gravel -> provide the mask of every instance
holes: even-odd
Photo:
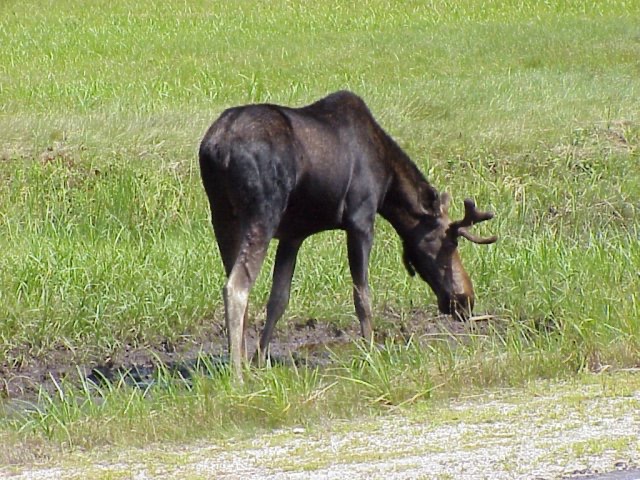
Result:
[[[221,479],[254,478],[277,480],[282,479],[406,479],[427,478],[450,479],[550,479],[567,478],[640,479],[640,474],[634,473],[640,454],[640,392],[614,393],[601,385],[579,386],[564,384],[549,384],[532,392],[504,391],[429,406],[426,402],[417,407],[378,417],[347,421],[335,421],[306,428],[300,426],[224,443],[203,443],[188,445],[153,445],[141,450],[117,450],[98,460],[95,451],[51,467],[44,466],[0,471],[16,479],[95,478],[123,475],[127,478],[214,478]]]

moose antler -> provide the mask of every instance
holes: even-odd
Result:
[[[461,236],[476,244],[490,244],[497,241],[497,236],[482,238],[471,234],[467,229],[475,224],[492,219],[495,215],[491,212],[484,212],[477,210],[474,200],[468,198],[464,200],[465,212],[463,219],[458,221],[452,222],[450,225],[451,232],[456,236]]]

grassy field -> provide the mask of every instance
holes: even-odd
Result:
[[[57,393],[42,393],[40,409],[31,416],[1,421],[0,440],[86,446],[115,442],[122,430],[144,431],[163,411],[166,425],[155,425],[151,440],[294,422],[323,415],[329,407],[336,416],[367,412],[478,387],[521,384],[531,378],[566,376],[588,368],[636,366],[640,360],[640,116],[640,1],[563,2],[509,1],[365,2],[354,8],[338,2],[161,2],[119,0],[98,8],[89,1],[5,2],[0,6],[0,319],[0,367],[13,373],[36,359],[70,356],[86,361],[105,358],[125,348],[197,339],[222,321],[221,288],[224,278],[197,169],[196,148],[208,125],[229,105],[263,101],[301,106],[337,89],[351,89],[365,99],[384,128],[401,144],[436,187],[454,194],[454,213],[461,214],[464,196],[496,212],[496,219],[478,229],[501,237],[494,247],[461,244],[461,255],[477,289],[478,311],[495,315],[504,327],[460,345],[389,344],[381,353],[357,348],[352,360],[339,357],[330,372],[279,368],[255,373],[245,387],[203,381],[196,387],[143,392],[113,385],[99,394],[119,401],[94,404],[89,387],[61,385]],[[317,236],[303,245],[287,317],[314,317],[344,325],[355,322],[343,233],[333,232]],[[375,315],[387,308],[404,313],[415,307],[436,314],[435,298],[424,283],[409,278],[402,265],[400,243],[392,229],[380,220],[370,265]],[[270,256],[251,298],[252,320],[261,321],[269,286]],[[229,405],[238,406],[239,420],[229,420]],[[194,418],[176,433],[175,419]]]

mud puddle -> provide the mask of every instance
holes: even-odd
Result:
[[[106,359],[96,358],[79,362],[73,352],[57,352],[49,358],[43,359],[34,358],[15,368],[0,364],[0,403],[4,403],[33,404],[42,388],[52,394],[61,383],[81,384],[84,380],[99,385],[107,383],[122,382],[143,388],[158,382],[158,378],[176,377],[188,382],[195,371],[199,375],[215,375],[226,369],[228,362],[226,351],[226,332],[218,320],[207,338],[186,340],[180,344],[172,344],[165,341],[137,348],[126,346]],[[324,367],[330,364],[334,352],[343,350],[360,338],[357,320],[345,329],[330,319],[292,319],[278,328],[271,343],[271,362],[311,367]],[[477,317],[475,321],[462,323],[448,316],[434,315],[421,310],[400,313],[386,308],[376,320],[376,342],[383,343],[388,339],[407,341],[410,337],[425,342],[444,338],[450,341],[458,341],[469,335],[485,334],[493,327],[504,328],[504,323],[489,316]],[[255,325],[247,331],[248,352],[255,351],[262,325]]]

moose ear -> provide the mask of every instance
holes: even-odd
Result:
[[[432,215],[436,216],[440,214],[440,198],[437,191],[432,187],[427,184],[425,185],[421,185],[419,189],[419,202],[423,212]]]
[[[414,277],[416,273],[414,268],[409,259],[407,254],[406,247],[403,251],[403,261],[404,265],[408,272],[411,277]]]
[[[445,192],[443,192],[440,196],[440,211],[442,215],[448,215],[448,209],[450,205],[451,201],[451,197],[449,193]]]

